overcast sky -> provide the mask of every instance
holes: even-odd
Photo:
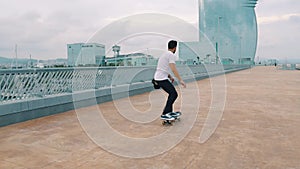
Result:
[[[166,14],[174,16],[184,20],[194,25],[198,24],[198,7],[197,0],[121,0],[117,1],[101,0],[28,0],[24,1],[18,0],[12,0],[8,1],[0,0],[0,56],[10,57],[14,57],[14,52],[15,44],[18,44],[18,58],[29,58],[30,53],[35,59],[67,58],[67,51],[66,44],[70,43],[85,42],[91,38],[95,33],[114,21],[131,15],[145,13],[155,13]],[[300,58],[300,47],[299,43],[300,35],[300,0],[259,0],[256,9],[258,21],[259,37],[257,55],[261,58],[265,57],[282,59],[289,58]]]

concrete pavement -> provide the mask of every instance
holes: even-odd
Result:
[[[300,71],[279,70],[274,67],[255,67],[250,69],[225,75],[226,79],[226,97],[223,115],[217,129],[209,139],[203,144],[199,143],[199,136],[210,109],[213,90],[210,78],[188,84],[188,88],[194,85],[198,86],[199,92],[191,93],[184,93],[186,89],[176,88],[183,91],[182,95],[187,94],[189,102],[193,102],[199,96],[200,100],[197,117],[194,124],[187,122],[188,115],[182,117],[181,121],[176,123],[172,126],[162,126],[156,113],[162,109],[165,99],[165,94],[159,90],[115,101],[80,109],[83,112],[91,112],[95,110],[100,110],[110,127],[130,138],[148,138],[166,133],[171,130],[190,125],[191,129],[183,139],[168,151],[162,153],[152,157],[140,158],[121,157],[112,152],[107,151],[105,147],[98,146],[93,138],[90,138],[80,124],[78,120],[78,115],[75,111],[71,111],[0,128],[0,168],[43,168],[47,169],[56,168],[159,168],[171,168],[236,169],[300,169],[300,137],[299,133],[300,125]],[[119,114],[120,109],[129,99],[132,109],[142,112],[153,113],[155,118],[147,123],[138,123],[130,121]],[[182,99],[180,96],[174,109],[183,109]],[[156,146],[152,145],[152,151],[156,151]],[[161,97],[152,102],[154,97]],[[191,113],[186,110],[182,113]],[[124,141],[124,145],[130,144]],[[187,109],[192,108],[187,105]],[[172,136],[176,136],[176,132]],[[160,144],[168,144],[164,142]]]

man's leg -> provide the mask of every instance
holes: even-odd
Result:
[[[177,92],[172,83],[168,80],[163,80],[165,81],[158,81],[159,86],[165,91],[169,94],[168,99],[166,103],[165,107],[163,111],[163,114],[167,114],[168,113],[173,112],[173,104],[177,98],[178,96]]]

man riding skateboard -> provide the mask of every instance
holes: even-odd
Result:
[[[168,93],[168,98],[164,109],[162,113],[161,118],[163,120],[174,120],[176,119],[172,116],[178,116],[181,114],[176,114],[173,110],[173,104],[177,98],[178,96],[177,92],[173,84],[172,83],[174,82],[174,78],[171,76],[170,72],[171,70],[181,85],[185,88],[186,86],[185,82],[184,82],[180,76],[176,67],[175,61],[176,59],[175,53],[177,48],[177,41],[173,40],[172,40],[168,42],[168,51],[165,53],[159,58],[155,74],[154,75],[154,82],[156,82],[157,86],[161,87],[164,91]]]

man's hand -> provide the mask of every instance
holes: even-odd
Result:
[[[185,88],[186,88],[186,85],[184,81],[182,80],[180,80],[180,84]]]

